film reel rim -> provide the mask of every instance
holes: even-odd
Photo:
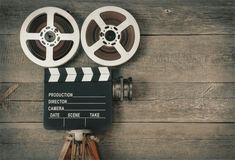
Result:
[[[34,11],[27,16],[23,23],[21,27],[20,34],[20,43],[24,53],[31,61],[43,67],[56,67],[64,64],[67,62],[75,55],[80,43],[80,34],[78,25],[74,18],[66,11],[60,8],[56,7],[43,7]],[[32,53],[27,45],[27,41],[30,40],[39,40],[40,38],[40,33],[31,33],[27,31],[27,29],[31,22],[37,17],[42,14],[46,14],[47,16],[46,27],[49,26],[55,27],[54,24],[54,19],[56,14],[57,14],[65,18],[71,25],[73,29],[73,33],[60,33],[60,42],[63,41],[70,41],[74,42],[72,47],[66,55],[60,59],[56,60],[53,59],[53,48],[55,47],[46,47],[46,54],[50,52],[50,59],[42,60],[38,58]],[[47,17],[50,16],[50,18]]]
[[[126,10],[122,8],[115,6],[105,6],[97,9],[90,13],[86,18],[82,26],[81,31],[81,42],[84,50],[89,58],[93,60],[95,62],[101,65],[106,66],[117,66],[122,64],[128,61],[133,57],[137,50],[139,46],[140,40],[140,30],[137,22],[133,16]],[[99,40],[89,47],[86,41],[86,35],[89,23],[93,20],[97,23],[101,30],[107,26],[100,16],[101,13],[111,11],[119,13],[125,16],[127,18],[120,25],[116,26],[119,30],[119,34],[129,26],[133,26],[134,30],[135,38],[133,45],[130,51],[126,51],[120,42],[115,44],[115,48],[121,56],[121,58],[116,60],[111,61],[102,59],[98,57],[95,55],[95,51],[96,51],[104,45],[102,41],[103,40]],[[95,18],[98,15],[99,20],[95,20]],[[99,48],[95,50],[93,50],[92,46],[95,48]],[[122,54],[123,53],[128,53],[126,54]]]

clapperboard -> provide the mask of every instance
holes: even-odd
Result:
[[[44,101],[44,127],[47,129],[65,130],[78,129],[103,129],[111,125],[112,103],[112,78],[110,70],[106,67],[99,67],[95,68],[87,67],[83,67],[81,68],[49,68],[45,69]]]

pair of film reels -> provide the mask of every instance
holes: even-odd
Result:
[[[32,12],[26,19],[21,27],[20,36],[20,40],[21,46],[25,54],[30,60],[39,65],[45,67],[56,67],[62,65],[67,62],[76,54],[80,41],[80,35],[79,28],[75,20],[67,11],[54,7],[44,7]],[[102,7],[92,12],[84,21],[81,31],[81,42],[84,50],[88,56],[95,62],[101,65],[108,66],[115,66],[120,65],[128,61],[135,53],[139,45],[140,39],[140,33],[138,24],[132,15],[124,9],[113,6],[105,6],[107,7]]]

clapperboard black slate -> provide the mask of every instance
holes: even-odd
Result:
[[[103,129],[107,127],[111,124],[112,104],[112,82],[110,70],[106,67],[99,67],[95,68],[85,67],[80,68],[49,68],[45,69],[44,102],[44,127],[47,129],[59,129],[63,130],[78,129]]]

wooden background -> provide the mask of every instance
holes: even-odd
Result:
[[[99,0],[95,1],[87,0],[69,0],[55,1],[42,0],[38,1],[32,0],[0,0],[0,104],[0,160],[56,160],[63,143],[64,131],[49,131],[44,129],[42,124],[43,110],[43,69],[27,59],[20,46],[19,37],[20,28],[25,18],[33,11],[44,6],[55,6],[70,10],[80,27],[88,14],[100,6],[113,5],[122,7],[131,12],[137,20],[141,29],[141,41],[139,49],[135,56],[127,63],[119,67],[121,76],[132,76],[134,80],[134,97],[132,102],[116,103],[114,107],[113,127],[108,131],[100,135],[101,141],[99,145],[103,160],[143,160],[174,159],[181,160],[185,159],[202,160],[235,159],[235,0],[227,0],[127,0],[123,1],[113,0]],[[75,58],[64,66],[98,66],[88,58],[80,46]]]

